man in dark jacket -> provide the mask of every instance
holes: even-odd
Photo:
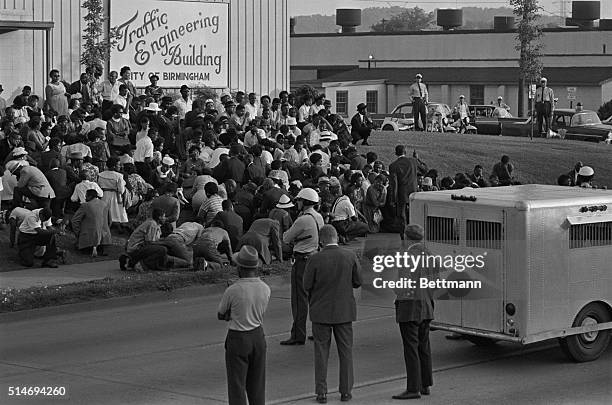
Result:
[[[399,325],[402,338],[407,375],[406,390],[400,394],[394,395],[392,399],[411,399],[420,398],[421,394],[428,395],[433,384],[431,353],[429,338],[430,323],[434,318],[433,314],[434,310],[433,294],[434,290],[430,288],[419,288],[421,277],[433,281],[438,273],[438,269],[420,266],[411,268],[402,267],[398,269],[397,280],[408,279],[415,281],[414,288],[395,288],[396,298],[395,304],[396,310],[396,321]],[[411,256],[430,255],[422,242],[424,235],[424,229],[419,225],[408,225],[405,230],[405,241],[404,250]]]
[[[236,181],[237,185],[241,186],[244,182],[246,166],[240,158],[240,145],[232,145],[229,154],[230,158],[220,163],[221,167],[215,174],[217,181],[221,183],[228,179],[232,179]]]
[[[52,199],[50,206],[54,217],[61,218],[63,217],[65,203],[71,194],[71,190],[67,183],[67,171],[60,167],[60,161],[57,159],[53,159],[50,163],[50,169],[44,174],[55,193],[55,198]]]
[[[409,198],[410,194],[417,191],[418,187],[417,182],[419,161],[414,157],[406,157],[406,147],[403,145],[397,145],[395,148],[395,153],[398,159],[389,165],[389,179],[390,189],[388,194],[390,203],[395,206],[397,218],[402,218],[404,226],[403,225],[400,235],[403,240],[404,236],[403,229],[409,216],[408,211]]]
[[[353,144],[357,144],[355,143],[363,138],[362,145],[369,146],[367,141],[369,137],[374,126],[371,120],[367,115],[366,111],[367,107],[365,103],[360,103],[357,107],[357,114],[354,115],[351,120],[351,133]]]
[[[341,394],[341,401],[350,401],[353,382],[352,346],[353,335],[352,328],[352,322],[356,320],[356,305],[353,293],[353,288],[359,288],[362,283],[360,272],[360,264],[354,252],[338,247],[338,236],[334,227],[330,225],[324,225],[319,232],[319,241],[325,247],[319,252],[314,254],[307,262],[304,274],[304,287],[308,294],[310,315],[314,340],[315,364],[315,389],[318,403],[326,403],[327,386],[326,377],[332,330],[335,338],[340,365],[339,380],[339,390]]]
[[[80,80],[72,83],[69,87],[67,92],[72,95],[79,93],[82,95],[82,102],[92,102],[92,92],[91,85],[89,81],[89,75],[86,73],[82,73],[80,76]]]

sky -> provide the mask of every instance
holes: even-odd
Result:
[[[410,8],[418,6],[428,11],[438,8],[478,7],[487,8],[510,7],[508,0],[459,0],[451,1],[423,0],[419,1],[415,0],[288,0],[290,16],[294,16],[315,14],[334,15],[337,8],[359,8],[397,6],[404,6]],[[539,0],[539,4],[544,8],[543,14],[550,15],[559,15],[560,7],[560,0]],[[607,18],[612,19],[612,0],[600,0],[601,8],[601,18]],[[571,16],[571,1],[566,0],[567,17]]]

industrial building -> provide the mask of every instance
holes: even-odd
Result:
[[[355,32],[354,27],[360,24],[360,10],[341,9],[336,16],[337,24],[342,27],[342,33],[308,34],[291,34],[291,78],[292,88],[308,83],[313,84],[332,101],[335,111],[345,116],[353,115],[356,104],[366,102],[371,113],[387,113],[400,103],[409,101],[408,90],[418,72],[429,89],[430,100],[453,105],[463,93],[470,104],[489,104],[501,96],[510,107],[512,115],[517,115],[519,70],[518,65],[519,53],[515,50],[516,40],[515,19],[510,16],[495,17],[493,30],[456,30],[462,23],[461,10],[438,10],[437,21],[442,30],[392,33]],[[612,20],[599,20],[599,1],[573,2],[573,19],[567,22],[573,26],[545,29],[542,37],[544,74],[555,93],[559,107],[568,107],[580,102],[588,109],[595,109],[612,98]],[[526,90],[524,104],[528,106]]]
[[[49,71],[54,68],[60,70],[63,80],[70,82],[76,81],[84,70],[80,63],[80,58],[83,42],[82,36],[85,25],[83,18],[87,13],[80,0],[12,0],[0,2],[0,83],[4,87],[3,97],[10,101],[20,93],[23,86],[30,85],[34,94],[43,95]],[[288,0],[210,0],[198,2],[202,4],[225,4],[228,36],[215,43],[225,58],[224,65],[229,69],[222,83],[232,90],[254,91],[259,94],[276,94],[289,87],[289,33]],[[171,13],[187,4],[196,7],[192,1],[137,0],[139,4],[154,9],[164,9]],[[104,14],[110,27],[113,22],[112,10],[120,10],[132,7],[136,0],[104,0]],[[185,78],[185,83],[193,86],[206,85],[207,81],[197,82],[197,75],[169,74],[168,78],[179,77]],[[106,67],[118,71],[122,66],[123,60],[113,61],[113,57]],[[163,76],[158,85],[168,88],[180,87],[175,83],[164,82]],[[133,62],[132,71],[139,70]],[[170,33],[174,27],[165,27]],[[142,71],[152,71],[145,66]],[[145,14],[143,9],[139,18]]]

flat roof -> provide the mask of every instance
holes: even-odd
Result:
[[[51,30],[54,26],[54,22],[50,21],[30,21],[8,20],[0,20],[0,32],[7,32],[19,30]]]
[[[456,83],[483,84],[505,84],[516,85],[518,79],[519,71],[518,67],[455,67],[403,68],[360,68],[340,73],[327,77],[322,81],[326,83],[377,80],[385,79],[389,84],[412,84],[417,73],[422,73],[424,84],[433,83],[443,84]],[[612,78],[612,70],[608,67],[545,67],[542,74],[547,77],[548,81],[552,86],[563,85],[600,85]]]
[[[591,189],[576,187],[568,187],[551,185],[530,184],[513,186],[478,188],[467,188],[455,190],[448,190],[429,192],[419,192],[411,195],[411,200],[439,202],[452,202],[451,196],[475,197],[476,201],[459,201],[455,202],[466,206],[475,205],[491,205],[503,207],[511,207],[523,210],[538,208],[548,208],[571,205],[608,205],[607,215],[612,213],[612,190]]]

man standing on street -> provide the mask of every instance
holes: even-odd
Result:
[[[291,227],[283,234],[283,243],[288,244],[293,244],[293,251],[294,261],[291,272],[291,301],[293,324],[290,338],[280,343],[282,345],[304,345],[306,338],[306,324],[308,312],[308,302],[306,292],[304,288],[304,273],[307,261],[319,248],[319,231],[324,225],[324,220],[315,208],[320,201],[319,196],[316,191],[310,188],[303,188],[296,197],[296,201],[301,213]]]
[[[417,73],[415,81],[410,87],[409,94],[412,99],[412,112],[414,120],[415,131],[423,131],[427,128],[426,107],[428,100],[428,93],[426,85],[422,81],[422,75]],[[419,125],[419,116],[422,126]]]
[[[550,128],[551,115],[552,115],[554,103],[554,94],[552,89],[547,86],[547,79],[543,77],[541,80],[541,84],[540,88],[536,90],[536,96],[535,100],[536,104],[537,124],[538,130],[543,137],[546,137]],[[542,128],[543,120],[545,124],[544,131]]]
[[[239,280],[226,289],[218,308],[218,319],[229,322],[227,335],[225,343],[225,354],[228,388],[229,405],[246,405],[248,400],[249,405],[265,405],[265,378],[266,344],[263,326],[263,317],[269,302],[271,291],[268,285],[256,276],[257,269],[260,265],[257,252],[254,247],[246,245],[232,257],[238,268]]]
[[[398,159],[389,165],[390,185],[390,191],[389,193],[390,203],[395,206],[397,218],[402,218],[402,229],[400,235],[403,240],[404,237],[404,228],[409,217],[408,212],[409,197],[411,193],[418,191],[417,179],[418,175],[418,167],[419,163],[416,157],[406,157],[406,147],[403,145],[397,145],[395,148],[395,153]]]
[[[391,398],[403,400],[420,398],[421,395],[430,395],[430,388],[433,384],[431,353],[429,337],[430,323],[433,318],[434,307],[433,296],[433,289],[427,288],[418,288],[418,283],[421,278],[433,279],[438,271],[421,265],[415,268],[398,268],[397,281],[406,278],[416,281],[416,288],[395,289],[396,299],[395,303],[396,311],[396,321],[399,325],[403,344],[405,364],[407,374],[406,381],[406,391]],[[424,236],[424,229],[419,225],[407,225],[405,232],[406,241],[403,250],[412,256],[430,255],[426,248],[422,243]]]
[[[340,366],[339,377],[339,388],[342,402],[349,401],[352,397],[351,393],[353,382],[352,342],[353,338],[352,322],[356,320],[356,305],[353,293],[353,288],[359,288],[362,283],[360,272],[360,264],[354,252],[338,247],[338,234],[332,225],[324,225],[319,232],[319,239],[323,249],[308,260],[304,274],[304,288],[308,292],[314,342],[315,382],[316,400],[320,403],[326,403],[327,385],[326,378],[332,330],[334,335],[338,352]]]

